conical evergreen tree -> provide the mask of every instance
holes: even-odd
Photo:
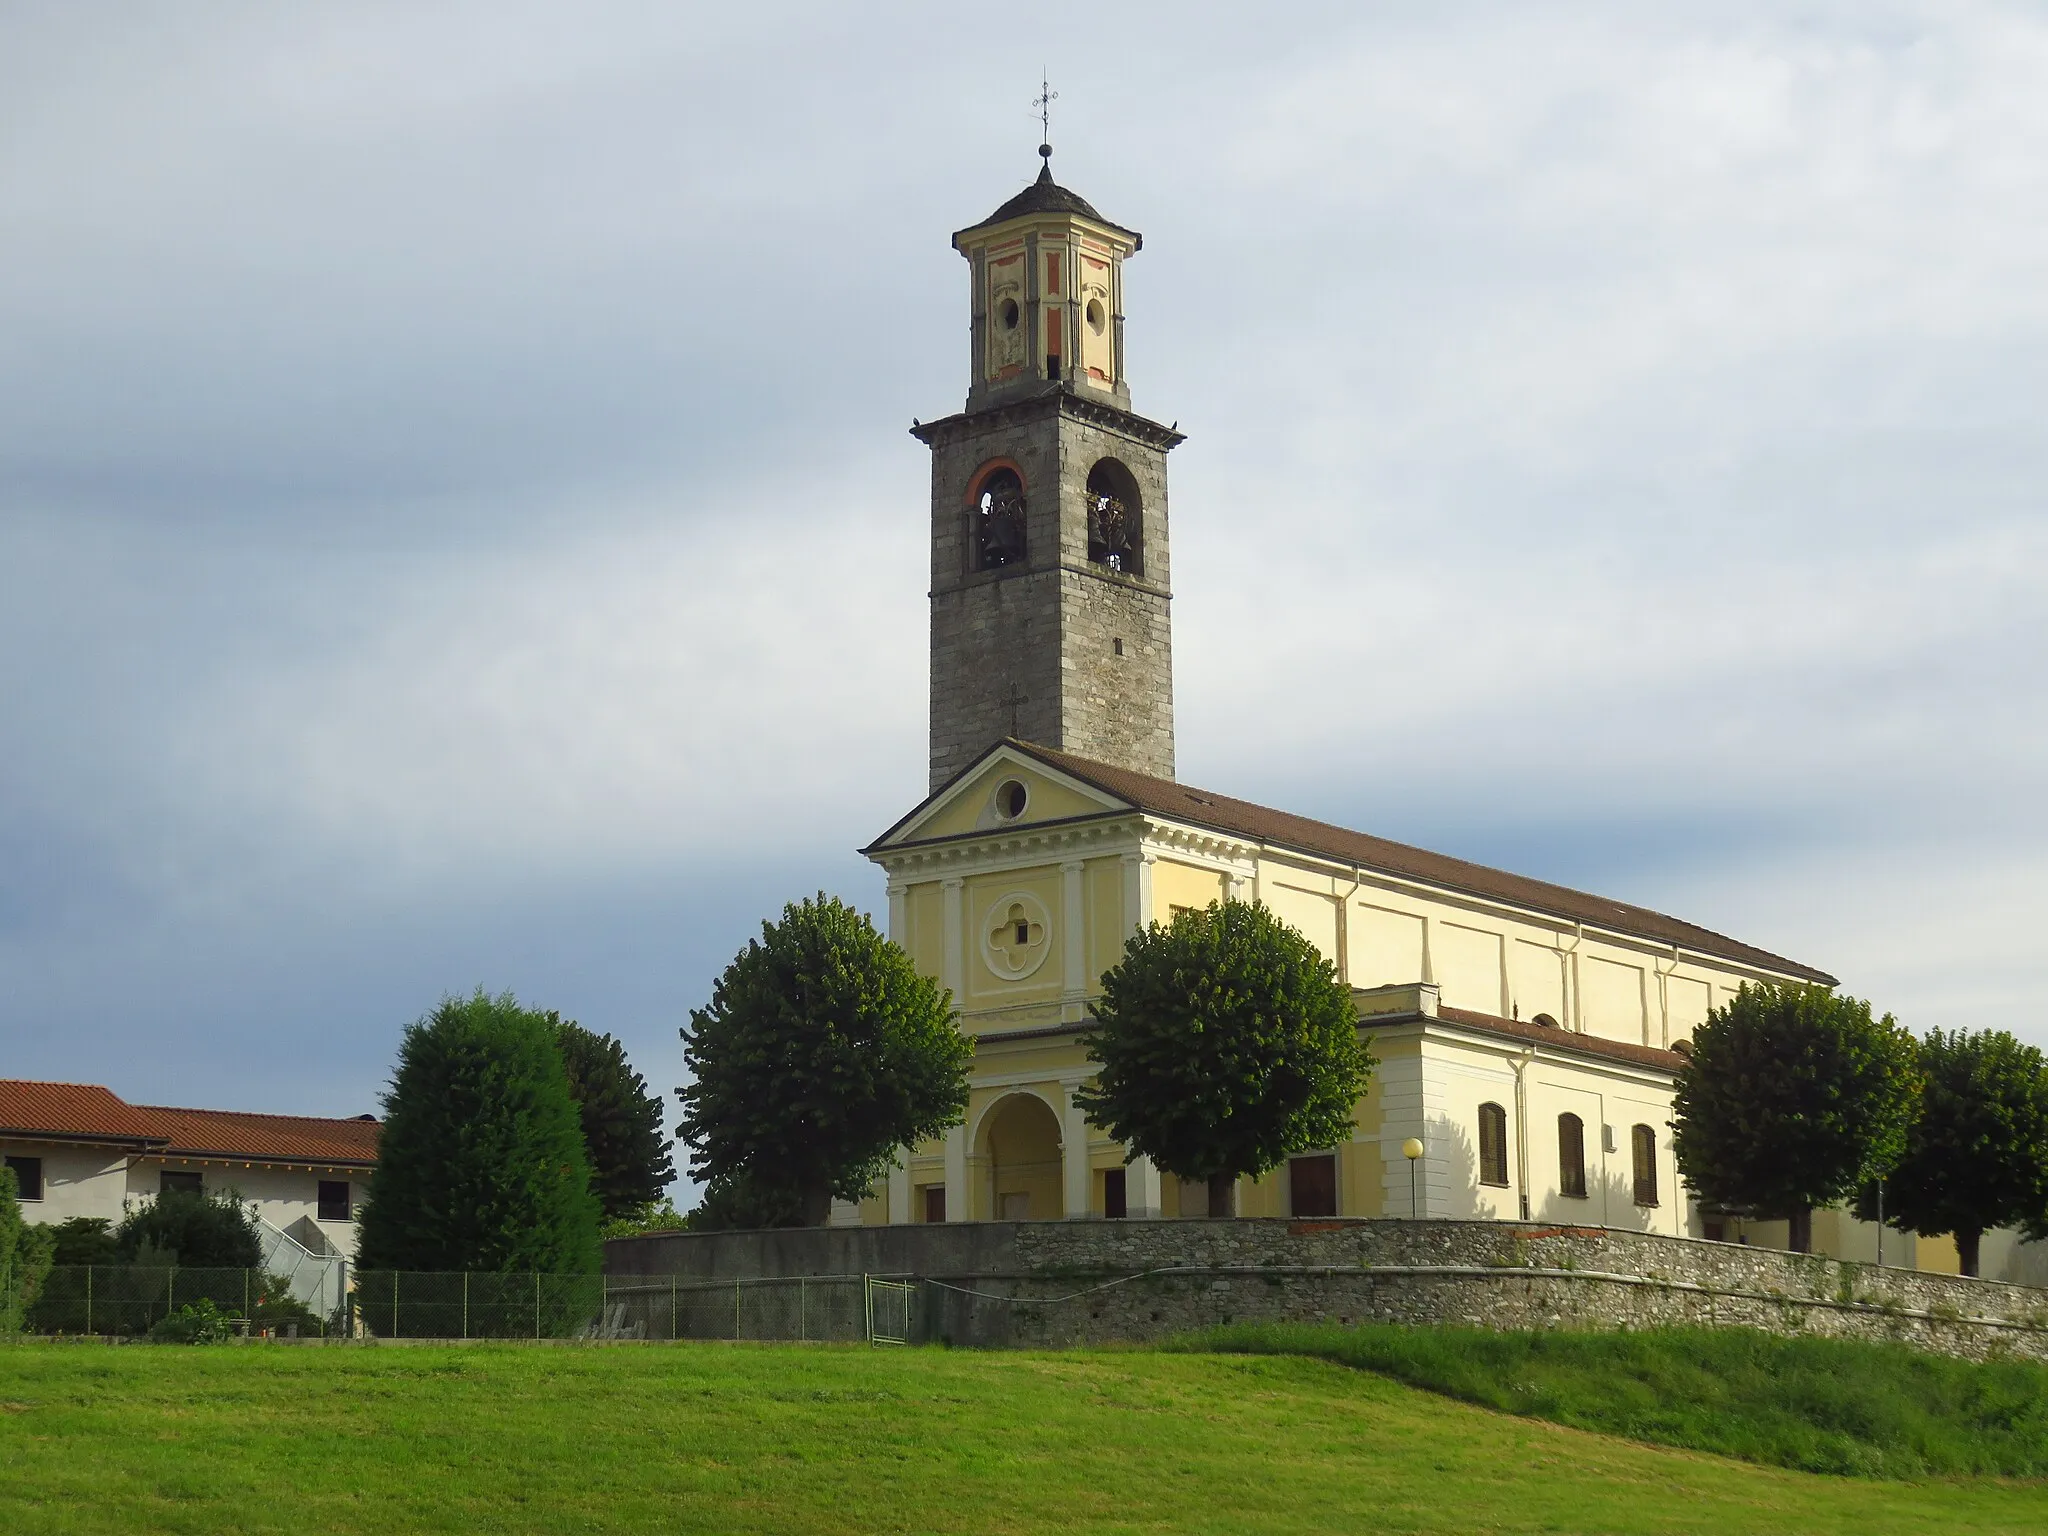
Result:
[[[633,1214],[658,1201],[675,1175],[670,1138],[664,1126],[664,1101],[649,1089],[643,1076],[632,1068],[621,1043],[609,1034],[600,1035],[550,1012],[572,1096],[576,1100],[592,1171],[592,1183],[606,1221]]]
[[[599,1211],[579,1117],[548,1016],[521,1008],[509,993],[492,998],[480,990],[471,999],[445,999],[433,1013],[407,1029],[385,1108],[378,1170],[362,1212],[358,1260],[364,1269],[593,1272],[600,1266]]]

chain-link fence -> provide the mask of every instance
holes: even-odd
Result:
[[[352,1300],[356,1331],[375,1338],[561,1338],[671,1340],[698,1339],[845,1342],[901,1342],[912,1336],[914,1288],[905,1282],[858,1275],[705,1281],[672,1276],[655,1277],[359,1271]]]
[[[358,1270],[333,1311],[322,1317],[296,1298],[280,1276],[258,1270],[66,1265],[50,1271],[27,1314],[28,1330],[51,1335],[142,1336],[180,1309],[206,1301],[235,1321],[237,1331],[276,1337],[338,1336],[374,1339],[487,1339],[734,1340],[903,1343],[915,1337],[919,1289],[907,1280],[856,1275],[701,1281],[682,1277]]]
[[[56,1266],[48,1272],[25,1316],[27,1330],[47,1334],[138,1336],[181,1309],[207,1302],[250,1332],[312,1337],[326,1335],[343,1321],[339,1307],[323,1315],[296,1296],[285,1277],[252,1269],[114,1265],[108,1266]]]

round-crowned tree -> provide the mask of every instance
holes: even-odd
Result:
[[[1817,985],[1745,985],[1695,1030],[1674,1098],[1674,1146],[1683,1177],[1703,1200],[1732,1211],[1789,1222],[1792,1250],[1811,1251],[1811,1210],[1853,1197],[1863,1185],[1893,1167],[1905,1149],[1908,1129],[1917,1111],[1921,1084],[1916,1042],[1890,1015],[1874,1020],[1868,1003]]]
[[[675,1174],[662,1099],[649,1089],[643,1076],[632,1068],[621,1043],[608,1034],[597,1034],[550,1011],[547,1016],[553,1028],[572,1096],[576,1102],[591,1168],[592,1188],[599,1198],[603,1220],[612,1221],[642,1212],[658,1202]]]
[[[405,1031],[379,1141],[379,1166],[360,1216],[358,1261],[364,1269],[591,1273],[600,1266],[599,1213],[580,1121],[548,1015],[521,1008],[509,993],[494,997],[479,992],[467,999],[450,998]]]
[[[20,1331],[51,1265],[53,1242],[50,1228],[25,1223],[19,1202],[17,1176],[12,1167],[0,1162],[0,1337]]]
[[[966,1066],[972,1046],[952,1022],[950,995],[916,970],[909,957],[856,909],[822,893],[788,907],[726,967],[707,1007],[694,1010],[682,1036],[691,1083],[677,1090],[684,1112],[679,1134],[692,1149],[691,1171],[719,1191],[745,1191],[745,1199],[727,1203],[732,1214],[795,1217],[812,1226],[826,1222],[832,1198],[859,1199],[892,1163],[900,1147],[921,1141],[960,1121],[967,1101]]]
[[[1232,1215],[1237,1178],[1263,1174],[1296,1153],[1334,1144],[1350,1136],[1355,1108],[1376,1063],[1359,1037],[1357,1007],[1331,965],[1307,939],[1260,905],[1231,901],[1177,913],[1169,925],[1154,923],[1132,935],[1118,964],[1104,975],[1095,1031],[1083,1039],[1099,1068],[1096,1080],[1077,1097],[1091,1119],[1167,1173],[1207,1183],[1210,1216]]]
[[[2040,1050],[2003,1031],[1933,1031],[1920,1044],[1920,1059],[1924,1080],[1918,1116],[1908,1133],[1903,1156],[1883,1183],[1885,1218],[1892,1224],[1925,1236],[1953,1233],[1963,1274],[1978,1275],[1982,1233],[1998,1226],[2024,1227],[2039,1236],[2048,1224],[2048,1061]],[[1866,1195],[1858,1214],[1875,1217],[1875,1203]]]

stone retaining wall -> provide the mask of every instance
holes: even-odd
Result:
[[[714,1279],[837,1274],[915,1276],[923,1282],[918,1331],[923,1338],[973,1346],[1043,1346],[1152,1340],[1221,1323],[1255,1321],[1455,1323],[1502,1329],[1647,1327],[1686,1324],[1895,1340],[1972,1359],[2007,1353],[2048,1360],[2048,1291],[1726,1244],[1613,1230],[1524,1223],[1385,1220],[974,1223],[710,1234],[663,1234],[615,1240],[607,1246],[608,1273]]]

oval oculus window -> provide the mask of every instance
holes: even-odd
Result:
[[[994,804],[997,813],[1003,820],[1014,820],[1022,815],[1028,803],[1028,791],[1021,781],[1010,779],[1001,783],[995,791]]]

